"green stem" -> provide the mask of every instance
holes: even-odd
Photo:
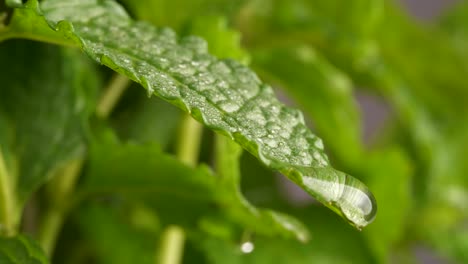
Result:
[[[105,91],[96,109],[96,115],[101,118],[105,118],[108,117],[112,110],[115,106],[119,100],[126,88],[129,87],[130,81],[127,77],[119,74],[115,74],[112,78],[107,89]]]
[[[176,150],[176,154],[179,159],[186,164],[192,166],[196,166],[197,164],[200,144],[202,131],[202,125],[195,120],[189,115],[185,115],[180,126],[179,131],[178,142]]]
[[[222,183],[226,185],[227,188],[235,188],[231,191],[240,194],[239,184],[240,178],[240,169],[239,160],[242,153],[242,148],[240,147],[233,141],[224,135],[218,134],[218,132],[215,136],[215,154],[216,158],[215,163],[216,172],[221,177]]]
[[[175,226],[168,226],[164,231],[161,238],[161,243],[159,259],[156,263],[163,264],[176,264],[181,263],[184,244],[185,236],[184,230],[182,228]]]
[[[193,167],[197,165],[202,132],[202,125],[196,121],[189,115],[185,115],[182,121],[182,123],[179,129],[179,133],[178,144],[176,150],[177,157],[184,163]],[[185,236],[184,230],[182,228],[175,226],[170,226],[165,229],[163,234],[159,251],[158,264],[180,264],[183,256],[183,251]]]
[[[72,193],[73,193],[74,187],[79,177],[83,163],[83,159],[78,159],[70,162],[63,168],[49,185],[51,189],[50,199],[49,200],[51,204],[42,217],[39,230],[38,240],[43,249],[48,256],[51,256],[54,249],[59,232],[62,227],[69,209],[68,202]]]
[[[69,211],[73,193],[84,163],[84,159],[79,159],[70,162],[64,167],[49,185],[53,190],[49,198],[51,204],[42,217],[39,230],[38,240],[48,256],[51,256],[55,247],[57,238]],[[97,106],[97,115],[102,118],[107,118],[110,113],[125,89],[128,85],[128,80],[122,76],[115,76],[106,89]]]
[[[17,223],[16,216],[16,205],[14,196],[13,191],[13,185],[11,181],[11,178],[7,171],[5,161],[2,153],[0,150],[0,232],[8,236],[13,236],[16,232]]]

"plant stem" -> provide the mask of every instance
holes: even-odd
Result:
[[[192,166],[196,166],[197,164],[198,157],[202,131],[202,125],[195,120],[189,115],[184,115],[181,125],[179,129],[178,141],[176,150],[176,154],[179,159],[186,164]]]
[[[179,129],[178,142],[176,150],[177,157],[184,163],[193,167],[197,165],[202,132],[202,125],[196,121],[189,115],[185,115],[183,118],[182,123]],[[159,256],[157,264],[178,264],[181,262],[183,255],[183,251],[185,236],[184,230],[181,227],[174,226],[167,227],[162,236],[161,245],[159,249]]]
[[[164,231],[161,238],[161,243],[159,259],[157,263],[162,264],[176,264],[181,263],[184,244],[185,236],[184,231],[181,227],[173,226],[168,226]]]
[[[101,118],[105,118],[108,117],[112,110],[115,106],[125,90],[129,86],[130,82],[128,78],[124,76],[119,74],[115,74],[112,78],[107,89],[105,91],[96,109],[96,115]]]
[[[60,231],[70,208],[70,202],[78,179],[84,163],[84,159],[82,158],[70,162],[64,167],[49,185],[53,190],[49,198],[51,205],[44,214],[41,220],[38,239],[42,247],[48,256],[52,255]],[[123,76],[116,75],[112,80],[106,89],[97,106],[97,115],[102,118],[107,118],[113,108],[129,83]]]
[[[16,205],[14,196],[13,191],[13,187],[10,176],[8,173],[3,155],[0,150],[0,232],[8,236],[11,236],[15,234],[17,225],[16,214],[17,214],[15,206]]]
[[[78,159],[70,162],[62,169],[59,172],[54,179],[49,185],[52,189],[49,200],[50,200],[50,206],[46,211],[41,220],[39,231],[38,240],[44,250],[48,256],[51,256],[55,246],[58,235],[69,209],[68,202],[80,174],[83,163],[83,159]]]

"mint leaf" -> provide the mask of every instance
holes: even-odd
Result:
[[[250,229],[264,235],[277,235],[288,238],[294,238],[304,241],[308,236],[307,230],[295,219],[286,215],[268,210],[258,209],[250,205],[238,192],[238,174],[234,175],[235,179],[229,178],[225,175],[216,176],[205,166],[193,169],[170,155],[163,153],[158,146],[149,144],[143,145],[122,145],[116,142],[111,135],[103,135],[100,140],[95,142],[92,146],[90,154],[90,164],[83,183],[80,187],[81,192],[87,196],[91,194],[130,194],[134,199],[141,200],[154,207],[165,223],[177,223],[191,228],[202,219],[209,217],[224,219],[245,229]]]
[[[204,38],[209,44],[209,52],[219,58],[228,58],[235,59],[246,64],[249,62],[250,58],[246,51],[241,48],[241,36],[239,32],[228,28],[227,24],[227,20],[225,17],[217,16],[203,16],[201,17],[197,17],[191,24],[190,29],[190,33]]]
[[[139,1],[125,0],[120,1],[127,7],[131,14],[135,16],[138,20],[142,20],[150,22],[154,25],[159,26],[168,26],[179,32],[196,16],[202,14],[205,16],[214,16],[222,14],[231,14],[240,9],[241,5],[247,1],[245,0],[238,0],[234,1],[228,0],[193,0],[189,1],[183,0],[174,0],[170,1],[164,0],[141,0]]]
[[[249,203],[243,196],[240,189],[240,167],[239,160],[242,150],[238,145],[221,135],[216,135],[216,146],[217,170],[220,177],[220,184],[223,188],[222,192],[226,194],[227,204],[233,204],[235,209],[228,211],[233,217],[244,223],[245,226],[260,233],[273,235],[276,233],[283,233],[284,238],[292,235],[299,240],[305,242],[308,238],[308,233],[296,219],[287,215],[270,210],[259,210]]]
[[[19,236],[11,238],[0,237],[0,263],[5,264],[45,264],[49,263],[44,253],[38,244],[34,241],[23,235],[19,235]]]
[[[310,227],[311,233],[311,241],[305,244],[293,241],[276,238],[276,239],[260,237],[255,237],[250,241],[254,247],[252,252],[247,254],[240,249],[245,240],[235,243],[230,243],[205,234],[195,234],[189,237],[190,242],[205,255],[208,263],[226,263],[231,264],[242,263],[242,264],[285,263],[376,263],[376,261],[366,247],[365,241],[360,233],[346,225],[342,225],[339,220],[322,208],[311,207],[308,214],[302,215],[302,220]]]
[[[135,209],[131,208],[122,208],[110,205],[106,206],[99,203],[94,203],[78,209],[78,213],[75,220],[82,235],[85,242],[93,248],[91,253],[101,264],[120,264],[137,263],[146,264],[155,263],[155,248],[157,241],[157,235],[153,232],[149,232],[133,223],[131,219],[135,213]]]
[[[97,83],[95,78],[91,71],[93,67],[77,52],[43,44],[16,40],[7,42],[1,44],[0,55],[0,79],[5,81],[0,90],[0,111],[9,122],[14,135],[6,138],[9,142],[0,142],[2,153],[10,152],[16,162],[10,162],[8,169],[10,180],[15,186],[10,186],[15,194],[15,199],[21,206],[31,193],[52,176],[56,169],[72,159],[80,157],[84,154],[85,146],[85,122],[92,110],[93,104],[93,97]]]
[[[120,6],[112,1],[58,1],[50,0],[43,3],[42,8],[44,15],[51,27],[81,46],[90,57],[141,84],[146,88],[149,94],[154,94],[172,103],[188,112],[196,119],[212,129],[230,137],[272,169],[278,170],[320,201],[347,219],[358,228],[366,226],[375,217],[376,207],[374,198],[362,183],[346,174],[336,171],[331,167],[323,150],[321,141],[305,125],[301,112],[285,106],[276,99],[271,88],[260,81],[256,75],[246,67],[232,60],[219,60],[207,53],[206,42],[196,37],[179,38],[168,28],[156,28],[145,23],[132,21]],[[34,8],[36,1],[30,0],[25,8],[16,11],[36,15],[40,21],[40,12]]]

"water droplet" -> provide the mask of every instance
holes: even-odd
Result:
[[[267,139],[264,140],[265,144],[271,148],[275,148],[278,147],[278,142],[276,140],[267,138]]]
[[[261,126],[264,126],[267,122],[265,118],[265,117],[260,110],[254,110],[247,113],[246,118],[250,120],[255,122]]]
[[[227,101],[219,103],[220,108],[224,110],[225,112],[230,113],[237,111],[240,107],[239,105],[229,101]]]
[[[373,195],[363,183],[356,179],[342,172],[337,171],[329,167],[319,168],[302,167],[299,171],[304,175],[302,184],[308,192],[316,197],[333,210],[339,213],[359,229],[371,223],[375,217],[377,211],[377,207],[375,199]]]
[[[249,254],[249,253],[253,252],[254,248],[254,244],[250,241],[245,241],[247,242],[242,243],[240,247],[241,251],[245,254]]]
[[[317,163],[321,165],[322,166],[327,166],[328,164],[328,163],[321,153],[317,152],[314,152],[313,157]]]
[[[315,147],[322,150],[324,149],[324,147],[323,143],[321,139],[317,139],[314,143]]]

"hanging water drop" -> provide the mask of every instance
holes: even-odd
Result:
[[[356,179],[351,177],[343,172],[337,171],[330,167],[324,167],[320,168],[314,167],[302,167],[300,170],[303,176],[301,185],[304,189],[330,208],[338,213],[348,220],[353,225],[359,229],[363,228],[374,220],[377,211],[377,207],[375,199],[373,195],[363,183]]]

